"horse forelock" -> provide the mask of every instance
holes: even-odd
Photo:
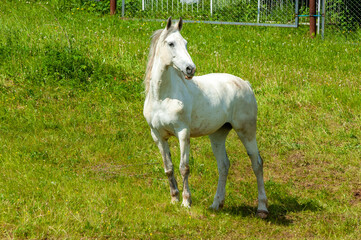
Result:
[[[173,25],[168,29],[161,29],[157,30],[152,34],[151,39],[151,43],[149,52],[147,65],[145,74],[145,78],[144,82],[145,86],[145,92],[148,93],[150,84],[152,70],[153,68],[154,60],[156,53],[156,48],[159,41],[164,41],[165,39],[169,34],[174,32],[178,30]],[[161,34],[165,33],[164,34],[164,35]],[[161,38],[162,35],[162,40]]]

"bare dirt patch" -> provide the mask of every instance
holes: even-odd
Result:
[[[351,201],[351,203],[352,205],[361,204],[361,189],[357,189],[359,190],[354,190],[353,193],[353,197]]]

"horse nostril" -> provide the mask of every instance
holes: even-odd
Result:
[[[188,74],[192,74],[193,72],[193,68],[189,66],[186,68],[187,75]]]

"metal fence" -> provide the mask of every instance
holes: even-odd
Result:
[[[159,19],[167,19],[170,15],[174,18],[182,17],[187,22],[192,22],[199,21],[208,23],[223,24],[248,25],[290,27],[298,27],[299,24],[309,24],[309,0],[118,0],[118,9],[121,8],[122,16],[128,18]],[[316,0],[317,30],[323,35],[326,26],[326,31],[333,29],[351,32],[361,28],[361,0]]]
[[[197,21],[228,24],[249,25],[272,26],[296,27],[296,15],[298,7],[298,0],[122,0],[122,13],[124,17],[138,17],[154,19],[165,19],[170,16],[177,18],[181,16],[187,21]]]
[[[361,28],[361,0],[328,0],[325,7],[326,9],[326,24],[331,27],[334,26],[334,28],[344,31],[350,31],[355,30]]]

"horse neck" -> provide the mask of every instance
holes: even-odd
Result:
[[[176,70],[172,66],[167,66],[162,62],[160,58],[156,58],[154,63],[151,76],[150,86],[149,93],[154,100],[161,100],[167,97],[172,97],[175,93],[175,91],[180,91],[179,83],[183,82],[179,75],[178,75]]]

